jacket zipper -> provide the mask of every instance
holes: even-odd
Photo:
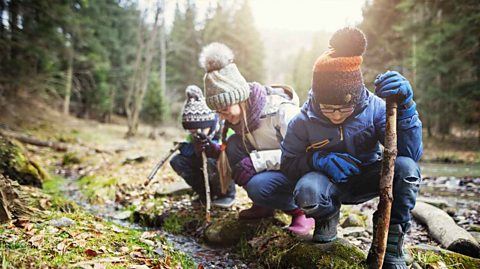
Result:
[[[340,132],[340,141],[343,141],[343,128],[340,124],[339,128]]]

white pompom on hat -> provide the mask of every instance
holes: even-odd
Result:
[[[200,66],[205,69],[206,73],[204,77],[204,83],[206,102],[209,108],[213,110],[220,110],[229,106],[239,103],[249,98],[250,90],[248,83],[240,73],[236,65],[233,63],[234,55],[231,49],[222,43],[215,42],[208,45],[203,48],[199,58]]]

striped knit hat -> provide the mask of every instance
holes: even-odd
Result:
[[[225,44],[214,42],[204,47],[200,55],[199,63],[206,71],[204,78],[204,87],[207,106],[214,110],[219,110],[244,101],[249,98],[250,90],[249,85],[239,71],[237,67],[233,62],[234,56],[232,51]]]
[[[217,121],[217,117],[215,113],[207,107],[201,89],[195,85],[191,85],[186,88],[186,96],[187,98],[183,107],[182,114],[182,125],[184,129],[202,129],[211,127],[215,126]]]
[[[357,103],[361,92],[364,86],[363,78],[360,66],[363,60],[362,56],[365,51],[367,42],[365,36],[361,30],[351,27],[346,27],[335,32],[329,41],[330,49],[317,58],[313,67],[312,90],[317,103],[335,105],[348,105]]]

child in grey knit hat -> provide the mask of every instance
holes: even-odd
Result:
[[[288,87],[275,87],[265,86],[255,82],[248,83],[239,71],[234,61],[234,54],[226,45],[219,43],[212,43],[204,47],[200,57],[200,63],[206,72],[204,78],[204,87],[207,105],[218,113],[225,122],[225,127],[233,129],[236,134],[229,137],[226,143],[226,147],[219,160],[219,168],[221,175],[230,166],[234,181],[246,190],[253,203],[250,209],[242,210],[239,214],[240,219],[253,219],[273,216],[275,209],[280,209],[292,216],[292,222],[288,229],[297,234],[307,234],[313,226],[313,219],[306,218],[303,212],[293,201],[293,186],[279,170],[280,164],[280,144],[285,134],[289,120],[299,111],[298,98],[294,90]],[[222,166],[223,160],[229,164]]]

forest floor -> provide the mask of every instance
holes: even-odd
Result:
[[[0,252],[3,268],[29,267],[48,268],[72,267],[77,268],[167,268],[226,267],[251,268],[256,262],[249,260],[249,248],[245,242],[233,253],[220,250],[209,253],[203,249],[193,254],[204,258],[190,257],[181,250],[189,241],[173,243],[162,230],[146,230],[138,226],[127,224],[124,219],[142,223],[134,213],[149,208],[164,217],[160,220],[163,229],[171,234],[182,234],[182,221],[195,215],[202,219],[202,209],[191,210],[192,193],[177,195],[164,195],[183,182],[167,164],[159,171],[154,181],[145,188],[143,184],[154,165],[167,154],[174,141],[181,141],[185,136],[185,131],[173,125],[160,127],[156,140],[149,139],[151,127],[141,127],[137,137],[125,139],[126,127],[122,119],[116,119],[116,123],[110,124],[64,116],[38,102],[23,111],[11,106],[3,107],[0,116],[0,127],[5,128],[40,139],[61,142],[72,146],[68,152],[60,152],[47,148],[25,145],[27,156],[45,168],[51,176],[44,184],[44,190],[26,187],[26,193],[35,200],[42,212],[32,220],[18,221],[0,226]],[[447,161],[480,164],[480,147],[477,139],[466,147],[463,138],[454,137],[443,139],[425,139],[425,159],[431,161]],[[239,210],[249,207],[250,202],[244,190],[238,187],[236,203],[230,210],[213,210],[213,218],[235,217]],[[410,242],[438,245],[426,233],[425,228],[420,225],[414,225],[413,236],[417,241]],[[464,225],[478,225],[478,207],[459,214]],[[344,210],[363,211],[360,216],[367,216],[366,212],[373,212],[374,202]],[[199,222],[185,234],[195,238],[205,227]],[[352,235],[352,242],[364,250],[369,246],[369,240],[354,240]],[[280,213],[278,227],[288,225],[288,217]],[[225,262],[205,263],[217,259],[214,255],[225,255]],[[467,183],[478,184],[475,180],[479,175],[462,180]],[[162,214],[172,208],[177,211],[174,217]],[[362,239],[369,236],[365,230],[360,232]]]

